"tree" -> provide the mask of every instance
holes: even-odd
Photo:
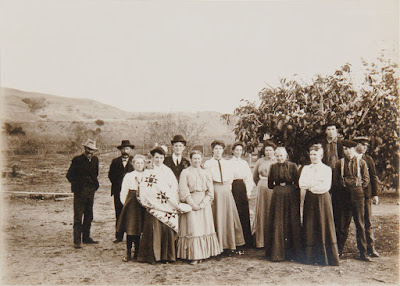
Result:
[[[42,109],[47,106],[47,104],[45,98],[23,98],[22,101],[26,104],[27,104],[29,108],[31,113],[35,113],[38,110]]]
[[[252,151],[267,136],[287,149],[291,160],[300,164],[305,164],[308,160],[307,149],[312,142],[324,136],[323,125],[330,120],[336,121],[342,126],[341,132],[345,138],[351,138],[358,135],[365,135],[370,136],[371,140],[370,152],[376,161],[378,170],[382,179],[389,185],[398,187],[398,167],[399,151],[398,132],[400,125],[398,113],[399,108],[398,85],[399,81],[397,65],[380,57],[379,64],[369,64],[364,61],[365,71],[365,81],[358,87],[354,87],[350,64],[345,64],[332,75],[323,76],[319,75],[313,80],[311,84],[301,83],[295,80],[282,79],[278,87],[265,87],[259,94],[259,102],[242,101],[242,105],[235,109],[234,114],[239,118],[233,130],[238,140],[243,141],[247,146],[248,151]]]
[[[161,116],[155,120],[151,121],[148,125],[147,138],[150,138],[151,141],[160,145],[163,144],[170,145],[170,142],[174,135],[180,134],[184,136],[187,141],[187,146],[186,150],[190,150],[192,146],[196,145],[203,134],[204,128],[204,124],[199,124],[195,122],[188,116],[180,115],[166,114]]]

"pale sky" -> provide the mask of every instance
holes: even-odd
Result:
[[[0,0],[0,10],[1,86],[68,97],[89,98],[129,111],[217,111],[230,114],[239,104],[241,99],[256,100],[260,90],[268,84],[275,84],[281,77],[291,77],[295,74],[305,79],[317,74],[329,74],[347,62],[352,63],[355,69],[360,65],[360,58],[375,59],[381,49],[390,49],[399,44],[399,0],[324,1],[320,0],[298,1],[186,1],[72,0],[44,1]]]

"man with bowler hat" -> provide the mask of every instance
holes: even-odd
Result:
[[[357,245],[360,255],[360,259],[367,262],[371,261],[367,254],[367,247],[364,223],[364,190],[368,185],[370,180],[368,170],[367,163],[362,159],[357,158],[355,148],[357,143],[350,140],[342,140],[345,157],[336,162],[333,172],[332,188],[332,196],[336,194],[340,207],[340,215],[336,216],[341,219],[335,222],[339,254],[342,255],[345,243],[348,236],[349,227],[352,217],[356,227]]]
[[[74,247],[77,249],[81,248],[81,241],[85,244],[94,244],[99,243],[90,237],[90,233],[91,223],[93,219],[93,207],[95,191],[99,188],[98,175],[99,163],[98,159],[93,153],[98,150],[96,147],[96,142],[90,139],[88,139],[85,143],[81,144],[84,146],[84,152],[81,156],[74,157],[68,171],[66,176],[71,185],[71,190],[74,194],[74,200],[73,204],[74,210],[74,224],[73,222]]]
[[[118,157],[112,160],[109,171],[108,176],[112,184],[111,187],[111,196],[114,196],[114,203],[116,218],[116,226],[123,207],[123,202],[121,202],[120,197],[121,188],[123,179],[126,173],[133,171],[132,158],[134,158],[130,155],[135,146],[131,144],[129,140],[122,140],[121,145],[116,147],[121,151],[121,156]],[[114,243],[122,242],[124,233],[120,233],[116,232],[115,237]]]
[[[372,257],[379,257],[379,254],[376,250],[374,246],[375,242],[373,231],[372,222],[372,203],[377,204],[379,203],[378,195],[380,182],[377,174],[374,161],[372,157],[366,154],[368,147],[369,138],[365,136],[358,136],[353,139],[357,144],[356,149],[358,157],[366,161],[370,178],[370,182],[367,187],[364,191],[365,197],[365,206],[364,210],[365,230],[367,245],[367,253]]]
[[[333,121],[329,121],[328,123],[324,125],[325,132],[326,136],[321,142],[324,152],[324,156],[322,162],[329,166],[333,169],[337,161],[344,157],[342,142],[339,138],[338,135],[339,124]]]
[[[179,183],[179,177],[183,169],[184,169],[190,166],[190,161],[187,159],[183,157],[183,152],[186,146],[187,141],[185,139],[182,135],[175,135],[171,141],[173,152],[171,156],[167,156],[164,161],[164,164],[170,168],[172,170],[176,177]]]
[[[323,157],[322,162],[327,165],[334,169],[336,162],[343,158],[344,156],[342,141],[338,135],[339,124],[331,120],[329,120],[324,126],[326,136],[322,139],[321,144],[323,148],[323,152],[324,156]],[[333,193],[331,188],[330,192],[332,195],[331,200],[332,198],[332,203],[333,211],[335,226],[339,223],[340,210],[341,204],[339,200],[340,199],[337,195],[337,193]]]

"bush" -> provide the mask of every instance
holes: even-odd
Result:
[[[379,58],[379,65],[365,63],[365,80],[358,89],[352,84],[351,67],[348,63],[332,74],[324,77],[318,76],[310,85],[291,80],[282,79],[280,87],[266,87],[259,94],[260,103],[245,101],[243,105],[235,109],[234,114],[239,117],[234,129],[237,139],[243,141],[247,146],[248,151],[252,151],[265,137],[269,137],[286,148],[292,161],[303,165],[309,161],[307,151],[310,143],[314,140],[324,136],[323,125],[332,119],[342,126],[341,131],[346,139],[359,135],[365,135],[371,137],[370,152],[376,162],[377,169],[381,178],[390,186],[398,187],[399,144],[398,139],[399,122],[398,109],[399,111],[397,65]]]
[[[24,132],[22,127],[20,126],[15,126],[9,123],[4,123],[3,129],[7,134],[8,135],[25,135],[25,132]]]
[[[35,112],[38,110],[42,109],[47,106],[47,103],[46,103],[44,98],[26,98],[22,99],[22,101],[27,104],[30,110],[30,112],[34,113]]]
[[[95,121],[95,124],[99,126],[102,126],[106,123],[102,120],[99,119]]]

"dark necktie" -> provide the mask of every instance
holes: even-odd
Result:
[[[222,170],[220,160],[217,160],[218,162],[220,173],[221,179],[221,183],[225,182],[223,180]]]

